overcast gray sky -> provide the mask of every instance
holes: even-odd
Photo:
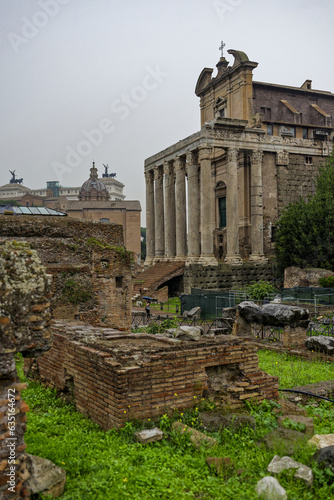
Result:
[[[223,39],[227,48],[245,51],[250,60],[260,63],[254,74],[254,80],[299,86],[307,79],[313,80],[313,88],[334,91],[333,62],[334,31],[333,26],[334,0],[177,0],[0,0],[1,60],[1,127],[0,131],[1,151],[0,185],[8,183],[11,177],[9,170],[16,170],[17,177],[23,177],[25,186],[32,188],[46,187],[46,181],[57,180],[64,186],[79,186],[89,177],[89,169],[94,158],[100,175],[103,171],[102,163],[109,164],[109,172],[116,173],[116,178],[125,184],[126,199],[139,199],[143,209],[142,224],[145,224],[145,198],[144,159],[197,131],[200,125],[199,101],[194,92],[198,76],[204,67],[214,68],[220,57],[219,45]]]

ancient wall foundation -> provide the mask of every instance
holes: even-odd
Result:
[[[196,264],[185,266],[184,277],[184,293],[190,293],[192,288],[201,288],[210,290],[228,290],[234,288],[240,288],[254,281],[264,280],[265,281],[273,281],[275,270],[272,264],[256,265],[245,263],[241,265],[232,266],[221,263],[216,266],[204,266]]]
[[[131,256],[123,247],[123,230],[121,225],[74,219],[68,217],[32,216],[2,216],[0,220],[0,240],[28,241],[32,249],[36,250],[44,265],[53,278],[51,305],[53,318],[79,319],[95,325],[115,327],[120,330],[131,330],[132,269]]]
[[[55,322],[52,328],[55,340],[52,350],[41,358],[33,360],[25,360],[25,370],[28,375],[71,396],[78,410],[88,416],[105,429],[123,426],[128,420],[154,418],[174,408],[191,408],[198,398],[209,397],[216,400],[218,404],[229,404],[233,409],[242,406],[246,400],[260,401],[264,399],[274,399],[278,397],[278,379],[268,375],[259,370],[256,348],[248,346],[246,342],[234,336],[224,336],[217,338],[203,338],[199,341],[177,342],[173,339],[145,334],[134,334],[122,335],[111,329],[103,330],[78,324]]]

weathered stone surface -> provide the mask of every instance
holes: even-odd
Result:
[[[262,308],[258,306],[253,302],[249,301],[244,301],[237,305],[240,316],[250,323],[256,323],[273,326],[286,326],[288,325],[294,327],[301,326],[306,328],[309,321],[309,311],[306,309],[294,306],[288,306],[280,304],[265,304]]]
[[[312,470],[308,467],[303,464],[299,463],[287,456],[282,457],[275,455],[267,468],[268,472],[279,473],[285,470],[290,469],[297,469],[296,474],[295,472],[294,477],[300,479],[305,482],[308,486],[312,486],[314,478]]]
[[[332,445],[320,449],[314,454],[313,458],[320,464],[331,469],[331,470],[334,474],[334,445]]]
[[[241,317],[245,319],[248,323],[258,322],[262,323],[262,309],[252,301],[243,301],[237,306],[237,310],[238,310]]]
[[[182,340],[189,341],[187,340],[194,341],[199,340],[202,334],[202,329],[199,327],[186,326],[182,326],[180,327],[175,329],[174,336],[174,337],[179,339]]]
[[[0,335],[0,353],[21,352],[26,356],[33,352],[35,356],[38,352],[42,353],[50,349],[52,342],[50,332],[47,328],[51,320],[50,308],[51,286],[51,277],[47,275],[44,267],[36,251],[32,250],[28,244],[24,242],[7,241],[0,245]],[[34,314],[34,307],[44,304],[38,313]]]
[[[202,444],[212,447],[216,446],[218,444],[217,440],[211,437],[206,435],[201,432],[186,425],[180,422],[174,422],[172,425],[172,429],[175,431],[181,432],[181,435],[185,433],[189,434],[190,440],[198,449]]]
[[[25,357],[33,355],[37,356],[51,348],[52,344],[52,335],[49,328],[51,319],[50,308],[51,281],[36,252],[25,242],[6,241],[0,243],[0,399],[3,403],[0,413],[0,428],[3,433],[0,439],[0,498],[13,499],[28,498],[27,480],[29,475],[25,450],[24,435],[26,428],[26,414],[29,410],[28,405],[22,400],[21,391],[26,388],[27,384],[20,383],[16,372],[15,361],[15,353],[22,352]],[[9,437],[9,432],[4,431],[9,428],[10,415],[15,415],[15,430],[14,437]],[[14,477],[9,475],[13,472],[13,466],[15,472]],[[13,478],[8,484],[8,476]],[[15,456],[15,466],[12,462]]]
[[[326,434],[322,435],[316,434],[308,441],[308,444],[312,444],[316,446],[318,450],[319,449],[322,449],[328,447],[333,447],[334,445],[334,434]]]
[[[302,431],[306,436],[310,438],[314,433],[314,427],[313,418],[299,415],[287,415],[289,414],[282,416],[278,417],[278,424],[283,427],[283,422],[287,419],[288,419],[294,422],[302,424],[305,424],[305,429],[306,430]]]
[[[136,440],[141,443],[144,444],[161,440],[163,439],[164,435],[163,431],[156,427],[152,429],[148,429],[138,432],[135,433]]]
[[[233,431],[236,431],[244,427],[249,427],[255,430],[256,428],[256,423],[255,418],[250,415],[237,414],[227,414],[219,410],[215,411],[209,412],[203,412],[199,414],[200,420],[201,418],[203,429],[211,431],[218,431],[223,428],[227,428]]]
[[[319,278],[327,276],[334,276],[334,272],[323,269],[314,268],[302,269],[295,267],[290,267],[285,269],[284,274],[284,288],[305,287],[319,287]]]
[[[191,309],[188,313],[188,317],[191,318],[195,317],[200,315],[201,307],[195,307]]]
[[[257,444],[260,445],[264,443],[267,448],[277,453],[288,455],[292,455],[302,445],[307,442],[307,437],[302,433],[294,430],[288,429],[282,427],[278,427],[278,428],[269,433],[260,440]]]
[[[273,410],[275,414],[282,413],[282,415],[301,415],[307,417],[307,411],[303,408],[292,402],[286,399],[281,398],[277,401],[281,408],[276,408]]]
[[[287,500],[288,498],[285,490],[280,484],[277,479],[271,476],[266,476],[259,481],[256,486],[256,492],[262,500]]]
[[[28,467],[30,471],[30,477],[28,481],[28,486],[32,494],[41,493],[45,495],[49,495],[55,498],[63,494],[66,481],[66,471],[62,468],[57,466],[49,460],[39,457],[31,455],[28,455],[28,459],[30,463]]]
[[[314,351],[321,352],[326,354],[333,355],[334,353],[334,338],[322,336],[314,336],[310,337],[306,340],[305,345],[306,349]]]

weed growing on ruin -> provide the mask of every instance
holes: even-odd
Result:
[[[104,242],[93,237],[91,237],[86,240],[87,245],[96,246],[102,248],[112,250],[116,253],[122,258],[131,261],[135,260],[134,259],[134,253],[125,249],[124,247],[120,247],[113,245],[108,244]]]
[[[72,278],[66,279],[66,281],[62,289],[62,298],[75,305],[84,302],[88,302],[92,298],[92,294],[90,290],[88,290],[82,285],[78,279]]]

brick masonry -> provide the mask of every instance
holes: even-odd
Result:
[[[251,347],[242,339],[232,336],[225,336],[218,339],[206,338],[196,342],[187,342],[177,343],[171,339],[145,334],[135,334],[121,335],[117,331],[110,329],[103,330],[83,325],[56,321],[53,326],[54,340],[53,349],[39,359],[25,359],[25,370],[29,377],[35,378],[65,394],[72,398],[78,410],[96,422],[104,429],[124,426],[127,420],[154,418],[173,409],[192,408],[195,402],[204,397],[209,397],[221,404],[227,404],[232,408],[241,407],[246,400],[260,401],[264,399],[276,399],[278,395],[278,379],[260,371],[255,347]]]
[[[0,221],[0,240],[26,241],[30,244],[31,248],[36,250],[44,265],[53,278],[51,306],[53,319],[64,315],[70,319],[76,317],[91,324],[114,327],[120,330],[131,330],[132,266],[129,253],[123,249],[123,230],[121,225],[90,221],[84,221],[68,217],[16,216],[1,216]],[[70,280],[81,289],[91,292],[91,300],[79,301],[74,307],[62,293],[64,287]]]

